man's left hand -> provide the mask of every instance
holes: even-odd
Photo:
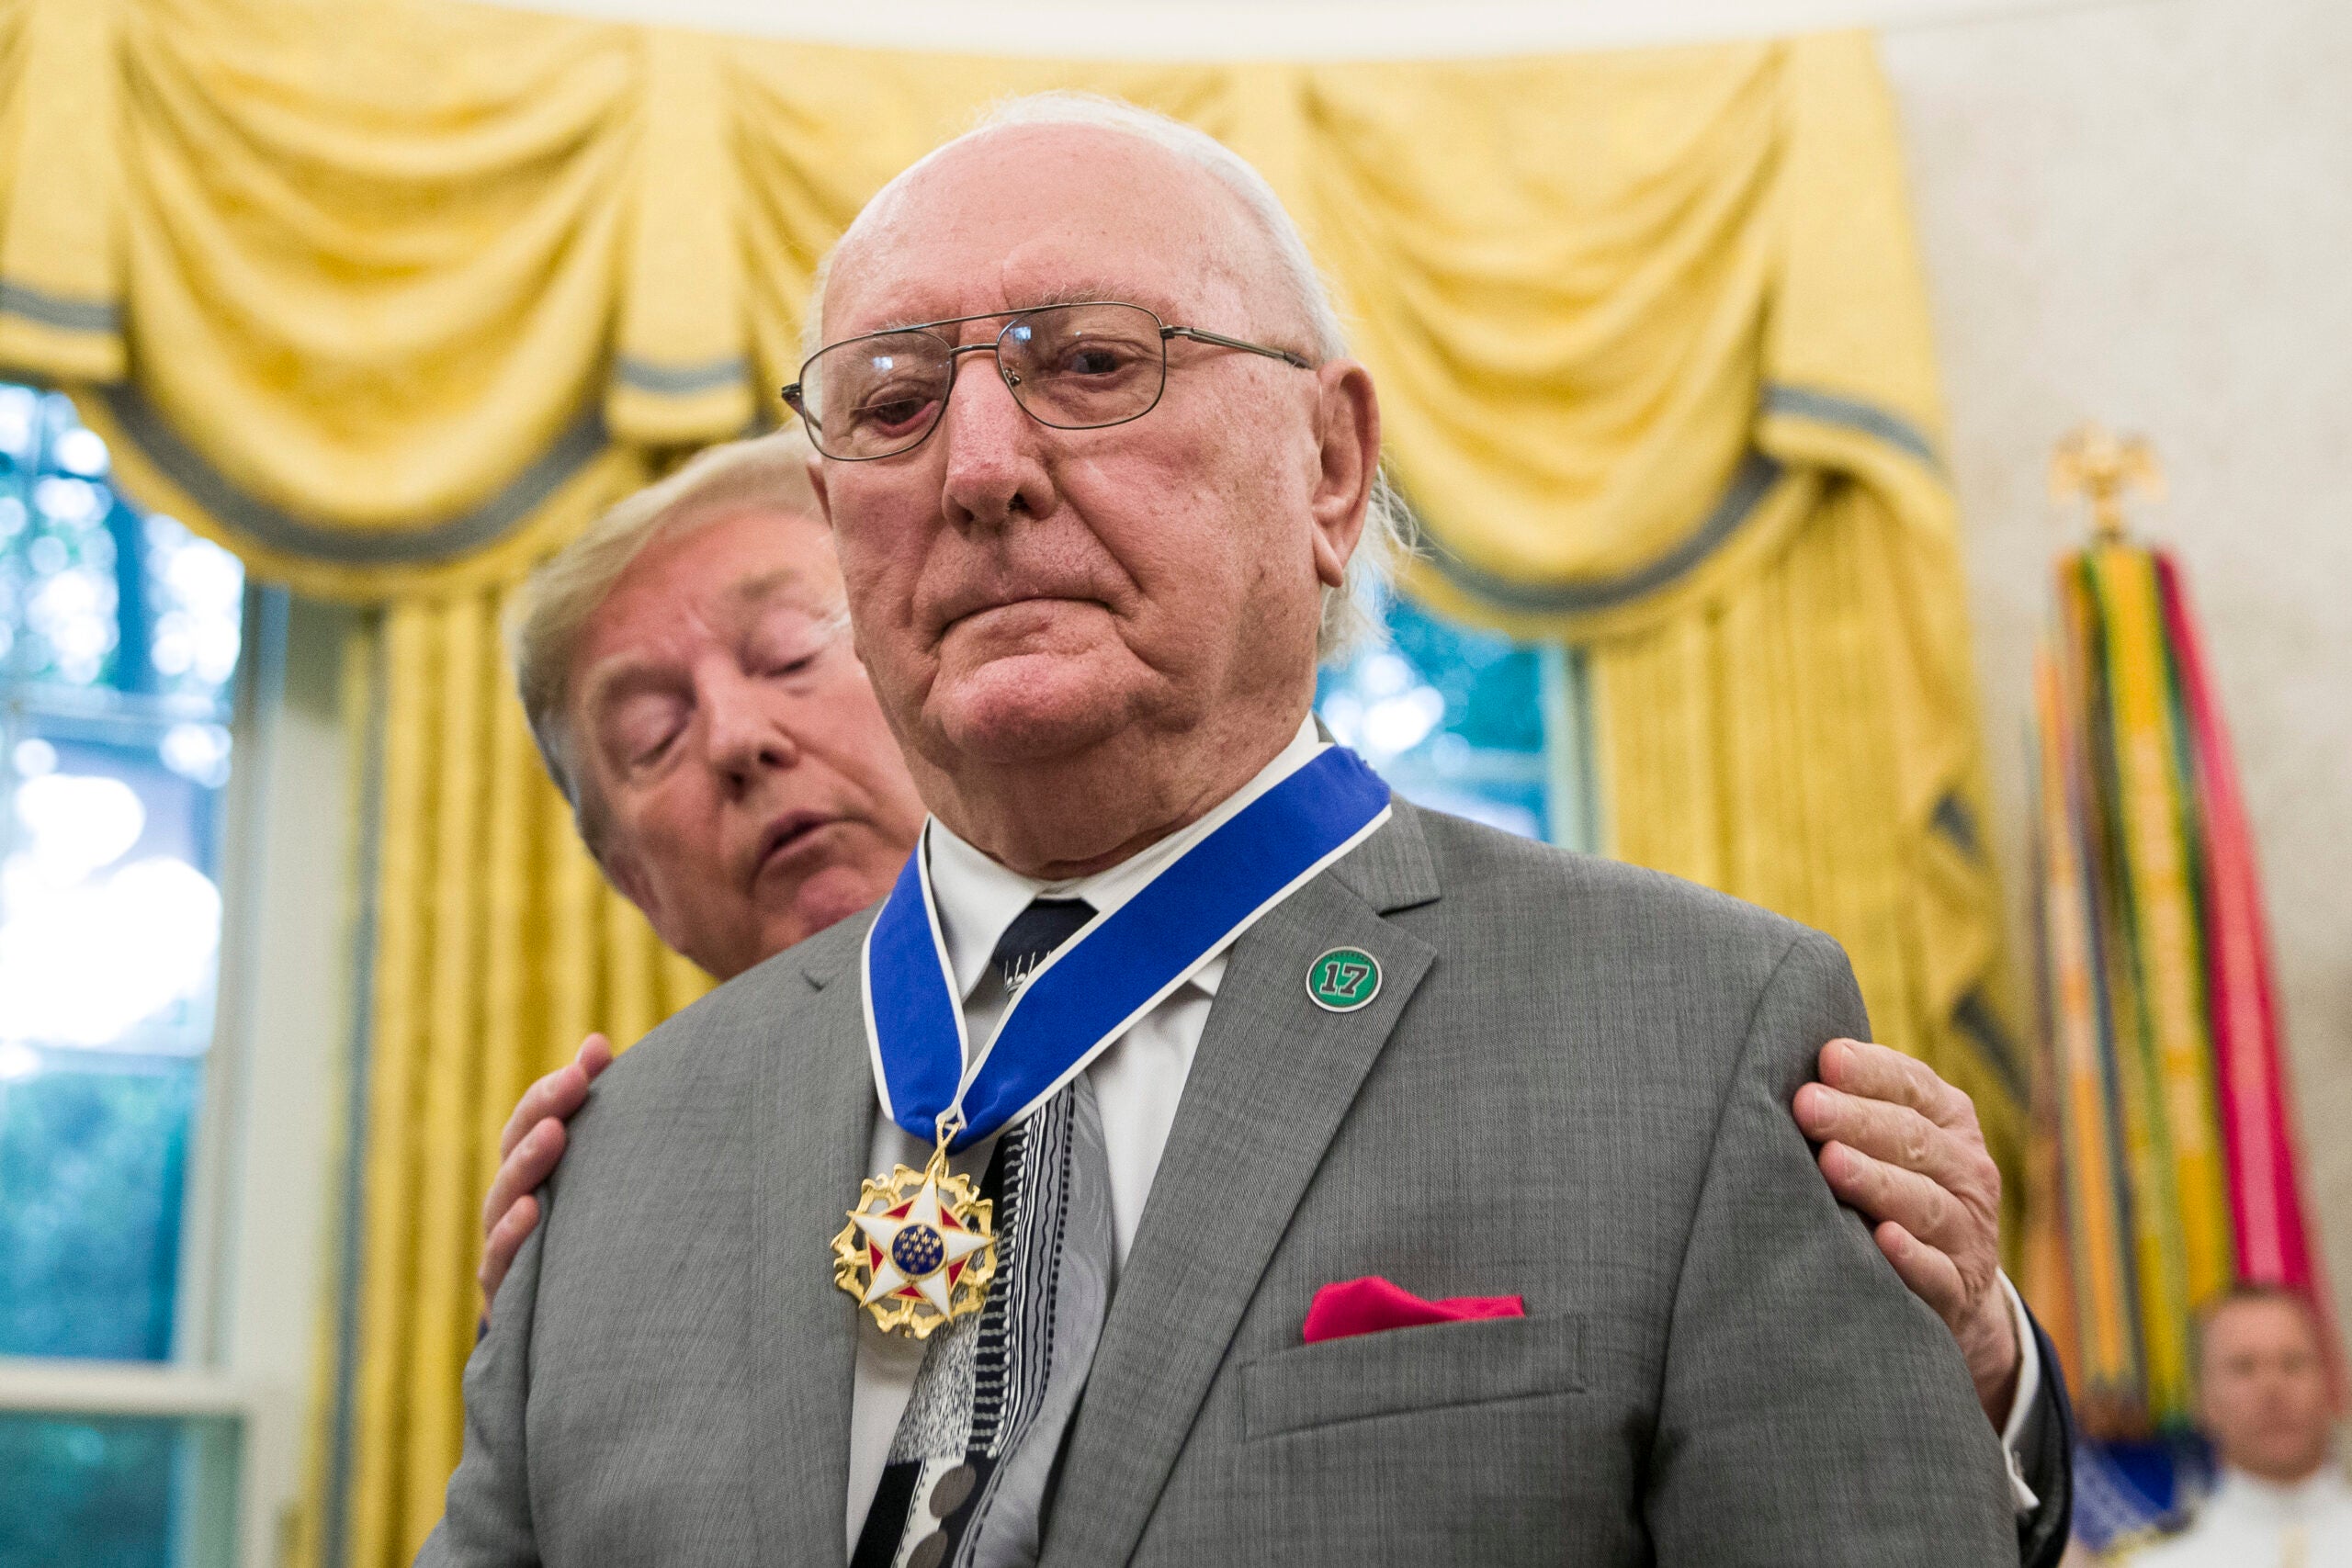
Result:
[[[1807,1136],[1819,1144],[1818,1164],[1834,1192],[1873,1222],[1875,1240],[1905,1283],[1941,1315],[1963,1352],[1984,1409],[1997,1430],[2006,1425],[2016,1389],[2020,1351],[2007,1300],[1998,1279],[2001,1176],[1986,1148],[1973,1101],[1917,1060],[1882,1045],[1842,1039],[1825,1044],[1818,1058],[1820,1081],[1801,1087],[1793,1101],[1796,1119]]]

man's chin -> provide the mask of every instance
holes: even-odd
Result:
[[[1034,657],[999,660],[957,680],[936,682],[932,690],[927,726],[948,753],[932,760],[951,770],[958,758],[998,765],[1048,761],[1079,754],[1102,742],[1125,726],[1132,709],[1131,694],[1083,666],[1087,661]]]
[[[770,919],[763,957],[771,956],[821,931],[857,912],[869,902],[835,885],[828,884],[808,889],[790,909]]]
[[[757,943],[727,953],[729,963],[725,973],[705,963],[718,979],[729,979],[857,913],[882,897],[854,875],[821,878],[794,892],[786,902],[759,908],[756,919]]]

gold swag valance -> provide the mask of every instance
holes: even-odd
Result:
[[[508,581],[639,472],[645,450],[704,444],[780,416],[813,265],[872,189],[1003,94],[1063,85],[1113,92],[1197,122],[1254,160],[1283,194],[1334,276],[1385,393],[1395,463],[1437,547],[1420,587],[1440,601],[1583,636],[1644,623],[1761,558],[1801,509],[1776,481],[1789,465],[1857,468],[1894,490],[1921,484],[1937,412],[1892,136],[1870,46],[1858,37],[1497,63],[1132,68],[884,54],[552,18],[423,0],[13,0],[0,13],[0,360],[76,389],[133,489],[303,590],[361,601]]]

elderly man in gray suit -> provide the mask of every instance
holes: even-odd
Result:
[[[1050,100],[1013,110],[908,171],[868,207],[831,259],[816,354],[790,394],[810,428],[859,649],[932,818],[889,898],[744,974],[653,1034],[600,1080],[467,1375],[467,1448],[425,1563],[822,1562],[873,1564],[1283,1562],[1986,1563],[2017,1551],[2002,1457],[1953,1339],[1823,1185],[1787,1108],[1821,1040],[1865,1032],[1858,996],[1834,943],[1761,912],[1653,874],[1554,852],[1398,802],[1307,718],[1317,651],[1350,630],[1351,581],[1383,547],[1374,386],[1344,351],[1294,228],[1246,166],[1168,121]]]

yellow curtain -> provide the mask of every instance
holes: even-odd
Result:
[[[1380,373],[1393,461],[1428,525],[1432,548],[1411,579],[1417,592],[1462,616],[1580,646],[1589,677],[1607,852],[1722,888],[1829,931],[1851,954],[1879,1039],[1922,1056],[1976,1100],[2017,1219],[2021,1216],[2024,1069],[2007,1022],[1999,887],[1980,835],[1985,795],[1954,505],[1938,455],[1942,420],[1894,112],[1867,40],[1847,34],[1789,45],[1635,54],[1574,62],[1580,91],[1556,91],[1559,61],[1487,68],[1484,90],[1465,97],[1450,75],[1397,66],[1316,76],[1314,189],[1322,245],[1363,314],[1363,350]]]
[[[1880,1032],[1974,1092],[2016,1191],[2016,1114],[1956,534],[1896,131],[1869,40],[1856,36],[1512,62],[1144,67],[886,54],[561,19],[435,0],[0,0],[0,363],[72,389],[134,495],[236,549],[258,575],[379,608],[373,944],[361,1186],[332,1328],[314,1501],[297,1533],[299,1562],[405,1562],[435,1517],[458,1437],[458,1372],[469,1346],[477,1204],[513,1095],[597,1025],[628,1040],[700,986],[599,882],[540,775],[502,671],[497,617],[521,572],[668,456],[779,414],[816,262],[876,186],[1004,93],[1062,85],[1116,93],[1201,125],[1254,161],[1284,196],[1334,279],[1382,389],[1394,468],[1429,528],[1412,590],[1447,612],[1580,648],[1593,694],[1608,849],[1780,908],[1847,942]]]
[[[710,987],[707,976],[659,942],[641,917],[604,883],[574,833],[568,809],[543,774],[503,665],[500,637],[509,594],[494,591],[393,604],[356,655],[375,827],[369,1023],[364,1033],[366,1172],[351,1299],[332,1317],[327,1340],[346,1337],[351,1363],[330,1380],[312,1465],[322,1485],[349,1498],[345,1509],[306,1509],[297,1525],[296,1562],[405,1562],[439,1516],[442,1489],[459,1452],[463,1416],[457,1374],[475,1339],[481,1200],[496,1165],[498,1130],[526,1083],[570,1058],[592,1028],[626,1045]]]
[[[0,27],[7,112],[0,118],[0,357],[75,388],[85,420],[107,437],[130,488],[237,550],[254,570],[310,592],[352,599],[481,588],[510,581],[611,498],[633,446],[707,441],[747,424],[753,412],[740,344],[723,100],[712,88],[713,53],[674,34],[564,22],[484,7],[371,0],[16,0]]]
[[[1980,836],[1984,787],[1962,643],[1926,615],[1941,600],[1958,621],[1958,562],[1907,535],[1879,495],[1849,479],[1819,479],[1801,533],[1725,597],[1643,632],[1598,641],[1589,650],[1611,852],[1722,888],[1835,934],[1849,953],[1878,1039],[1923,1057],[1975,1100],[1990,1146],[2005,1171],[2005,1235],[2015,1243],[2022,1215],[2025,1085],[2010,1032],[2001,959],[1998,889]]]

